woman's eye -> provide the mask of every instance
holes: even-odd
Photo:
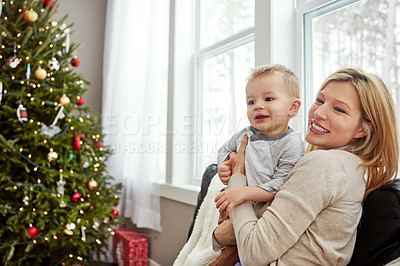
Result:
[[[254,100],[250,100],[250,102],[249,100],[247,104],[250,105],[252,105],[256,102]]]
[[[334,109],[339,112],[344,113],[346,113],[346,111],[341,108],[337,107],[334,108]]]
[[[274,99],[270,97],[266,97],[265,100],[266,101],[272,101]]]
[[[322,104],[324,103],[322,99],[321,98],[317,98],[316,97],[315,102]]]

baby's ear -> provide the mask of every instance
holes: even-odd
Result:
[[[289,111],[289,115],[293,116],[297,114],[296,113],[299,111],[301,104],[301,103],[300,99],[296,98],[292,100],[292,103]]]

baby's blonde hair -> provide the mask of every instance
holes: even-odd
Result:
[[[292,96],[295,98],[300,98],[300,89],[299,80],[292,70],[289,69],[282,65],[278,64],[275,64],[271,65],[262,65],[251,69],[251,73],[249,77],[248,76],[248,80],[252,80],[257,78],[263,76],[269,75],[273,73],[280,73],[282,76],[285,86],[287,87],[290,94]]]
[[[396,177],[398,172],[399,151],[398,130],[394,103],[390,92],[382,80],[376,75],[365,73],[358,69],[352,68],[343,68],[330,75],[323,83],[320,89],[321,91],[330,81],[348,82],[352,83],[358,92],[360,99],[362,125],[367,133],[365,137],[353,140],[342,148],[358,156],[362,161],[367,173],[367,181],[365,197],[372,191],[385,184]],[[310,145],[309,150],[315,149],[314,145]]]

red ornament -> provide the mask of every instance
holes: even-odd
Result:
[[[54,5],[54,1],[52,0],[44,0],[43,3],[43,8],[46,8],[49,4],[49,6],[51,9]]]
[[[72,66],[77,67],[80,65],[80,61],[76,56],[72,58],[71,63]]]
[[[30,238],[35,238],[38,234],[38,229],[34,226],[30,226],[27,230],[30,236]]]
[[[73,140],[73,144],[72,144],[75,150],[80,150],[81,146],[80,141],[81,141],[80,136],[81,138],[82,133],[79,133],[75,139]]]
[[[26,7],[23,7],[22,11],[23,13],[22,19],[25,20],[26,20],[26,14],[25,13]]]
[[[95,140],[93,142],[98,148],[102,148],[103,146],[101,141]]]
[[[119,212],[115,209],[114,208],[111,212],[114,216],[118,216],[119,214]]]
[[[77,102],[78,107],[79,106],[83,105],[85,101],[83,97],[80,97]]]
[[[80,199],[81,198],[81,194],[78,192],[76,192],[71,196],[71,200],[75,202],[78,202]]]
[[[27,115],[27,111],[25,110],[20,110],[20,117],[23,118],[27,118],[28,116]]]

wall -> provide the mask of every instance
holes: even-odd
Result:
[[[166,266],[172,265],[182,248],[186,242],[190,225],[193,218],[194,206],[181,203],[169,199],[161,198],[161,215],[162,231],[161,233],[136,227],[130,223],[126,226],[133,228],[137,231],[148,237],[150,246],[149,255],[152,260],[159,265]]]
[[[107,0],[59,0],[59,9],[54,19],[58,20],[68,14],[67,25],[74,23],[72,27],[71,41],[75,43],[81,43],[75,55],[80,59],[80,66],[75,69],[77,73],[83,74],[84,78],[91,83],[91,89],[83,95],[86,106],[90,106],[96,111],[101,112],[102,82],[103,51],[105,20]]]
[[[72,42],[81,44],[77,51],[77,55],[80,60],[80,66],[74,70],[79,73],[82,73],[85,79],[91,82],[91,89],[83,95],[85,101],[85,105],[92,107],[96,111],[101,112],[103,52],[105,21],[107,0],[60,0],[58,12],[54,18],[60,20],[64,15],[69,14],[67,21],[68,24],[73,23],[71,38]],[[194,206],[184,204],[171,200],[161,198],[161,219],[163,231],[161,233],[143,229],[135,229],[149,237],[150,244],[149,257],[156,263],[163,266],[172,265],[179,252],[186,241],[189,228],[193,216]],[[133,224],[128,224],[129,227],[135,228]]]

